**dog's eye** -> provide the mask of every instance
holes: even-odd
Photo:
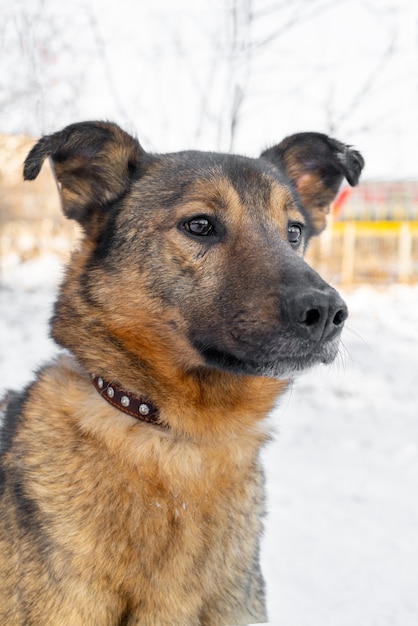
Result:
[[[288,240],[291,245],[295,247],[297,247],[300,243],[302,239],[302,226],[299,224],[295,223],[293,224],[289,224],[287,231]]]
[[[203,217],[196,217],[188,221],[184,222],[184,227],[186,231],[193,235],[200,236],[209,236],[215,234],[215,228],[211,221],[207,218],[202,216]]]

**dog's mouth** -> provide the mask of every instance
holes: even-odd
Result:
[[[328,364],[332,362],[338,353],[340,339],[336,338],[320,346],[306,346],[284,350],[271,348],[263,349],[256,356],[252,350],[251,354],[238,356],[230,351],[213,346],[203,345],[195,341],[194,346],[204,359],[208,366],[237,374],[272,377],[282,379],[291,377],[297,373],[321,363]]]

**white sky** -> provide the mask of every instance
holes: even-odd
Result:
[[[233,148],[254,156],[289,133],[304,130],[330,132],[345,142],[355,145],[366,157],[365,178],[417,178],[418,112],[418,2],[409,0],[251,0],[255,18],[248,29],[242,19],[239,40],[242,47],[233,57],[231,43],[232,24],[227,18],[228,0],[117,0],[75,0],[65,3],[47,0],[0,0],[0,131],[39,134],[56,130],[68,123],[84,119],[108,118],[136,133],[146,149],[162,151],[196,148],[209,150],[230,149],[229,119],[236,88],[244,92]],[[271,43],[260,48],[252,44],[271,37]],[[249,0],[239,0],[242,8]]]

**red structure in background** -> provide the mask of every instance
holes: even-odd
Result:
[[[336,221],[346,221],[350,220],[359,221],[418,221],[418,181],[373,181],[362,183],[357,188],[343,187],[334,202],[332,208],[332,214]]]
[[[331,208],[331,212],[334,217],[338,219],[340,213],[342,208],[351,194],[352,188],[350,187],[343,187],[340,191],[333,203]]]

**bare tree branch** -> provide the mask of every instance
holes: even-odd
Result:
[[[88,14],[89,23],[93,35],[100,61],[102,65],[109,92],[115,104],[117,110],[123,119],[133,127],[134,125],[126,108],[121,100],[118,88],[112,70],[111,64],[108,57],[106,44],[101,32],[93,7],[89,5]]]

